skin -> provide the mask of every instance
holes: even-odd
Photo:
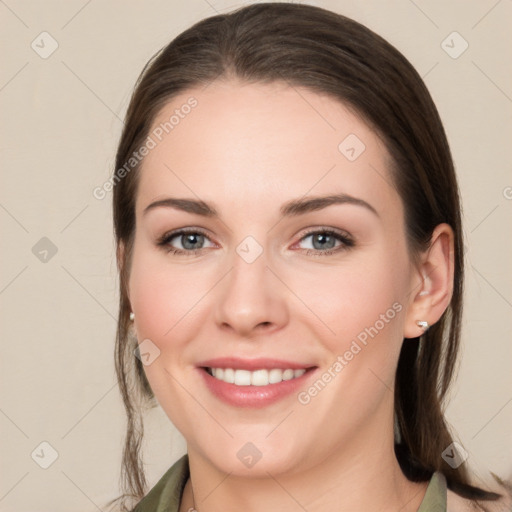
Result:
[[[138,340],[150,339],[161,353],[144,371],[160,405],[187,441],[191,472],[179,511],[193,507],[192,487],[197,510],[296,511],[302,506],[309,511],[342,510],[417,511],[428,484],[411,482],[402,474],[393,451],[393,385],[401,344],[423,332],[415,321],[437,322],[451,301],[453,276],[453,232],[445,223],[434,230],[431,247],[414,262],[407,248],[403,204],[391,181],[388,152],[378,135],[339,101],[304,88],[292,88],[285,84],[244,84],[233,80],[217,81],[205,89],[192,89],[169,101],[154,121],[155,128],[193,95],[199,104],[145,157],[136,202],[136,232],[128,295],[135,315],[134,327]],[[196,367],[204,359],[234,355],[247,358],[263,356],[305,362],[319,367],[314,380],[323,374],[366,328],[374,325],[396,303],[402,308],[308,405],[300,404],[295,393],[263,409],[237,408],[218,400],[207,389]],[[354,204],[335,205],[296,217],[280,218],[279,207],[289,199],[345,193],[368,202],[378,213]],[[158,237],[184,227],[202,228],[208,236],[197,240],[198,255],[176,255],[157,245]],[[148,204],[165,197],[199,199],[214,204],[221,217],[216,219],[161,206],[143,213]],[[349,233],[356,245],[327,256],[307,231],[328,227]],[[350,134],[356,134],[367,148],[355,161],[349,161],[337,147]],[[238,255],[235,248],[250,234],[264,252],[250,264]],[[249,441],[263,453],[261,459],[250,469],[240,462],[236,453]],[[184,237],[177,236],[167,245],[184,250]],[[344,246],[337,238],[327,248]],[[305,254],[309,248],[319,256]]]

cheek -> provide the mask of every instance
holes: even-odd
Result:
[[[201,305],[200,299],[205,293],[198,275],[196,279],[191,275],[190,268],[165,265],[165,257],[145,248],[134,251],[130,280],[131,302],[136,315],[135,326],[139,342],[148,339],[157,346],[160,352],[151,364],[145,365],[143,369],[157,399],[172,422],[180,429],[185,427],[182,423],[182,411],[190,409],[190,398],[183,390],[179,383],[183,376],[177,379],[175,369],[187,363],[187,348],[189,341],[195,337],[198,323],[195,319]]]
[[[396,364],[403,338],[403,327],[405,307],[404,300],[407,283],[407,257],[406,252],[389,247],[389,249],[361,254],[351,262],[329,270],[322,278],[323,286],[318,286],[319,281],[311,276],[304,286],[302,293],[309,289],[307,305],[321,321],[318,333],[324,332],[324,336],[318,336],[327,350],[328,359],[323,362],[327,368],[332,367],[338,356],[342,357],[343,370],[339,372],[340,378],[335,379],[342,388],[346,386],[353,390],[354,405],[374,384],[378,387],[381,381],[392,387]]]
[[[136,315],[136,325],[139,339],[150,338],[161,350],[169,340],[176,340],[181,338],[177,334],[185,324],[189,323],[201,298],[207,290],[204,280],[199,271],[190,267],[169,266],[165,264],[165,256],[143,250],[139,253],[135,252],[132,264],[132,270],[130,278],[131,302]]]
[[[343,276],[339,271],[329,283],[323,301],[319,298],[314,306],[318,312],[324,303],[323,311],[319,315],[333,331],[317,338],[323,343],[326,353],[319,379],[327,379],[329,383],[325,385],[313,383],[313,388],[304,389],[301,398],[314,404],[315,412],[319,417],[330,416],[332,411],[351,411],[353,421],[349,421],[341,427],[348,430],[364,423],[369,416],[379,409],[393,388],[397,362],[402,340],[404,308],[399,299],[399,294],[395,288],[394,276],[373,267],[360,272],[353,271]],[[335,423],[332,435],[338,437],[340,426]]]
[[[396,318],[399,310],[403,309],[402,300],[400,291],[404,285],[400,283],[403,277],[392,269],[392,265],[396,267],[396,263],[390,264],[383,255],[379,255],[372,261],[368,258],[353,265],[349,264],[324,270],[322,275],[313,272],[309,275],[304,274],[295,282],[294,289],[298,291],[297,295],[307,297],[306,304],[308,308],[321,322],[335,338],[334,344],[355,337],[361,332],[375,324],[379,330],[383,329],[382,320],[387,325]]]

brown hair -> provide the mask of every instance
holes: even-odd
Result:
[[[455,269],[453,295],[449,306],[439,321],[420,338],[410,339],[403,343],[397,367],[395,393],[396,440],[395,453],[405,475],[412,481],[427,481],[434,471],[442,471],[450,489],[467,498],[493,500],[501,496],[471,485],[465,464],[453,469],[443,461],[442,453],[453,441],[443,414],[443,403],[456,366],[460,338],[464,274],[463,237],[459,192],[449,146],[438,112],[422,79],[403,55],[385,40],[361,24],[328,10],[303,4],[260,3],[204,19],[182,33],[149,60],[139,77],[128,108],[125,126],[118,146],[113,197],[113,212],[116,243],[125,245],[124,259],[118,255],[120,275],[120,305],[115,352],[116,372],[127,415],[127,432],[124,445],[122,475],[124,495],[140,501],[146,491],[141,446],[143,435],[143,409],[156,404],[140,360],[132,355],[137,342],[129,337],[129,304],[127,287],[135,228],[135,207],[140,163],[127,173],[119,173],[134,151],[142,146],[160,109],[174,97],[190,88],[216,80],[235,78],[250,83],[282,81],[330,95],[351,108],[382,137],[392,158],[392,179],[404,205],[408,247],[413,258],[428,247],[433,230],[439,223],[448,223],[454,231]]]

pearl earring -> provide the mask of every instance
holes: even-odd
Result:
[[[428,330],[430,326],[429,325],[427,321],[419,320],[415,323],[421,328],[422,328],[424,332]]]
[[[135,317],[134,313],[132,312],[131,311],[129,317],[131,321],[133,321]]]

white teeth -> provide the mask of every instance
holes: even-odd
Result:
[[[251,372],[246,370],[236,370],[235,373],[235,377],[234,384],[241,386],[246,386],[251,384]]]
[[[282,376],[283,380],[289,380],[294,378],[294,370],[290,369],[286,369],[285,371],[284,369]]]
[[[268,371],[269,370],[263,369],[259,370],[258,370],[251,373],[251,384],[257,386],[262,386],[267,385],[269,384]]]
[[[261,369],[254,371],[226,368],[210,368],[212,375],[217,379],[240,386],[246,386],[250,385],[257,386],[264,386],[279,383],[285,380],[290,380],[299,377],[305,373],[307,369],[269,369]]]
[[[278,369],[271,369],[269,372],[269,384],[278,383],[282,381],[282,370]]]
[[[233,369],[228,368],[224,370],[223,380],[228,383],[234,383],[235,381],[235,373]]]

